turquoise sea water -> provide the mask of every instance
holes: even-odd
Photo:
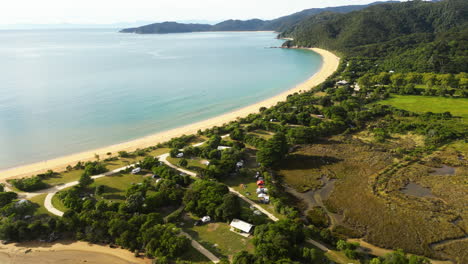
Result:
[[[300,50],[269,49],[270,46],[279,46],[283,41],[275,39],[275,33],[259,32],[244,32],[228,33],[222,32],[152,35],[122,34],[112,30],[78,30],[0,31],[0,169],[26,164],[126,141],[216,116],[265,99],[295,86],[317,71],[321,64],[321,57],[316,53]]]

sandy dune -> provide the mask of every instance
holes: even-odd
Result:
[[[280,101],[284,101],[288,95],[298,92],[308,90],[326,80],[326,78],[335,72],[339,64],[339,58],[332,53],[323,49],[314,48],[310,49],[320,54],[324,61],[320,70],[306,81],[287,91],[280,94],[257,103],[216,117],[174,129],[158,133],[134,140],[123,143],[97,149],[44,161],[0,171],[0,180],[11,178],[27,176],[43,172],[49,169],[56,171],[63,171],[67,165],[73,165],[80,161],[85,161],[94,159],[95,154],[105,157],[107,152],[115,153],[122,150],[129,151],[133,151],[139,148],[143,148],[155,145],[185,134],[195,134],[199,129],[203,130],[215,126],[219,126],[236,119],[258,111],[260,107],[271,107]]]

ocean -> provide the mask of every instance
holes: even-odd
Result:
[[[22,30],[0,31],[0,170],[123,142],[216,116],[257,102],[285,91],[306,80],[320,68],[322,61],[319,55],[311,51],[269,48],[281,45],[283,41],[275,39],[276,35],[271,32],[221,32],[151,35],[141,35],[117,33],[117,29],[88,30]]]

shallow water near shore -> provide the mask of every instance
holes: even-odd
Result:
[[[123,142],[209,118],[249,105],[284,91],[307,79],[321,67],[321,57],[313,51],[274,49],[267,48],[280,45],[283,41],[275,39],[276,34],[267,32],[221,32],[155,35],[121,34],[112,29],[105,30],[0,31],[1,84],[0,95],[0,170],[12,167]]]

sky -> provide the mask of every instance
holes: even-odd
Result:
[[[0,25],[29,24],[99,24],[128,23],[143,21],[161,22],[166,21],[205,21],[216,22],[228,19],[248,19],[253,18],[270,19],[293,13],[304,9],[355,4],[367,4],[374,0],[2,0],[0,7]]]

